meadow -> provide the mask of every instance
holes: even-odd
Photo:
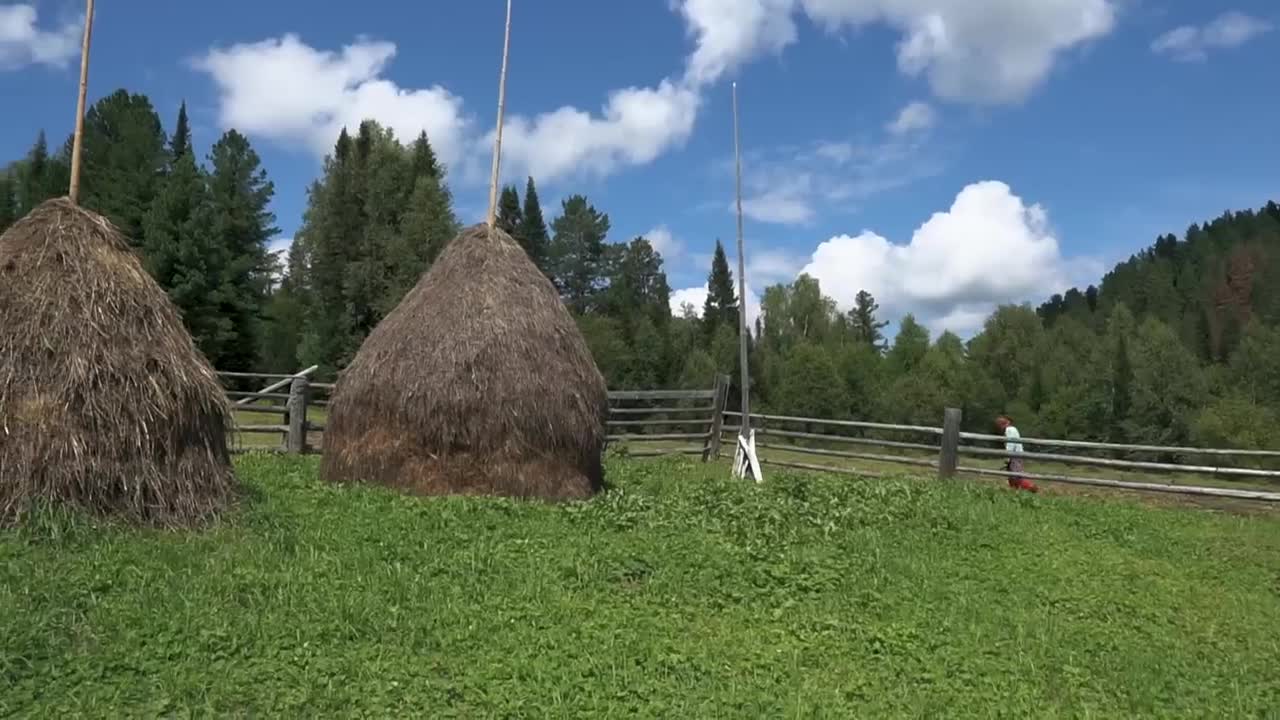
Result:
[[[724,464],[676,460],[610,459],[608,492],[591,502],[556,506],[497,499],[404,497],[381,489],[328,486],[317,479],[317,459],[249,454],[236,461],[248,491],[239,508],[214,528],[184,533],[130,529],[48,511],[0,535],[0,717],[142,716],[715,717],[1098,717],[1173,716],[1275,717],[1280,702],[1280,525],[1273,516],[1148,507],[1111,498],[1015,494],[989,484],[906,477],[865,479],[772,471],[763,487],[731,480]]]

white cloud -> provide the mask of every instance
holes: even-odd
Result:
[[[805,175],[800,175],[790,179],[782,186],[769,189],[743,200],[742,211],[744,216],[759,222],[779,224],[804,224],[810,222],[815,215],[815,210],[807,196],[809,177]]]
[[[0,5],[0,71],[20,69],[28,65],[43,65],[56,68],[66,67],[80,52],[83,29],[83,14],[78,18],[69,20],[55,29],[41,29],[38,25],[38,12],[33,4]]]
[[[699,82],[710,82],[763,53],[780,51],[798,39],[793,17],[799,11],[830,32],[882,23],[902,34],[896,50],[899,70],[910,76],[924,75],[939,98],[969,102],[998,104],[1020,101],[1047,78],[1060,54],[1109,33],[1115,24],[1116,0],[858,0],[678,0],[678,7],[698,42],[689,60],[689,76]]]
[[[664,225],[660,225],[651,229],[642,235],[663,258],[668,263],[682,255],[684,249],[683,242],[676,238],[668,227]]]
[[[692,305],[697,316],[701,317],[708,293],[707,284],[698,287],[686,288],[674,290],[670,296],[670,306],[673,314],[678,317],[682,314],[685,303]],[[747,318],[749,325],[754,326],[755,321],[760,315],[760,299],[749,282],[747,288]]]
[[[505,173],[517,178],[529,175],[548,181],[582,172],[604,176],[623,166],[648,164],[666,151],[683,143],[692,133],[700,102],[699,94],[687,87],[664,79],[656,88],[626,88],[612,92],[600,115],[596,116],[569,106],[531,118],[512,116],[504,123],[502,160]],[[491,130],[481,146],[483,152],[490,152],[493,134]]]
[[[917,101],[909,104],[902,109],[893,121],[888,124],[886,129],[891,134],[897,136],[926,131],[932,128],[936,122],[936,112],[932,106],[927,103]]]
[[[245,132],[288,143],[300,142],[318,155],[331,152],[342,126],[353,131],[363,119],[372,118],[393,130],[400,139],[409,140],[425,129],[440,159],[449,166],[461,160],[465,151],[465,134],[468,123],[463,115],[462,100],[441,86],[414,90],[402,88],[381,76],[396,52],[396,45],[362,38],[336,52],[313,49],[292,33],[277,38],[213,49],[193,64],[212,77],[220,93],[220,122]]]
[[[1073,263],[1063,258],[1044,209],[1037,204],[1027,205],[1004,183],[987,180],[964,187],[948,211],[936,213],[915,231],[908,244],[897,244],[867,229],[855,236],[839,235],[820,244],[802,271],[818,279],[824,292],[844,308],[851,308],[860,289],[874,294],[886,318],[898,318],[910,311],[937,331],[973,332],[997,304],[1043,297],[1068,287],[1073,279]]]
[[[1261,35],[1274,30],[1274,25],[1268,21],[1236,11],[1227,11],[1203,26],[1184,25],[1169,31],[1155,39],[1151,45],[1152,51],[1182,61],[1197,61],[1207,59],[1209,50],[1238,47]]]
[[[407,141],[425,129],[443,163],[460,167],[469,181],[486,181],[494,131],[478,133],[473,119],[464,114],[463,99],[439,85],[417,89],[401,87],[384,76],[398,49],[394,43],[360,38],[336,52],[313,48],[291,33],[282,37],[212,49],[193,64],[210,75],[219,89],[221,124],[277,141],[302,144],[318,155],[330,152],[342,126],[353,130],[363,119],[374,118]],[[700,100],[697,92],[666,79],[653,88],[627,88],[613,91],[598,116],[568,106],[532,117],[509,115],[503,131],[503,177],[518,179],[530,174],[545,182],[582,172],[605,176],[623,166],[647,164],[666,151],[682,143],[692,132]]]

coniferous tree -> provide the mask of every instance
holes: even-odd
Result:
[[[524,242],[520,235],[523,222],[523,217],[520,198],[517,188],[513,185],[505,185],[501,191],[497,209],[496,224],[509,235],[524,247]]]
[[[226,353],[222,369],[237,371],[251,370],[262,342],[263,318],[269,297],[273,265],[268,250],[270,239],[278,233],[270,206],[274,193],[274,186],[247,138],[232,129],[226,132],[211,149],[209,183],[212,220],[211,230],[220,250],[229,256],[224,279],[226,290],[221,309],[224,318],[230,322],[234,339],[232,349]],[[189,138],[186,144],[190,155]]]
[[[562,215],[553,221],[552,259],[553,279],[572,311],[577,314],[583,314],[591,308],[604,281],[605,240],[610,227],[609,215],[600,212],[581,195],[574,195],[562,202]]]
[[[99,100],[86,112],[82,147],[81,204],[110,218],[131,241],[141,246],[146,243],[143,233],[143,221],[158,191],[167,161],[166,139],[161,120],[146,95],[133,94],[121,89]]]
[[[857,340],[880,350],[885,349],[885,340],[882,330],[887,326],[889,322],[878,320],[877,315],[880,306],[869,292],[862,290],[855,297],[855,307],[848,313],[853,333]]]
[[[527,179],[522,216],[522,222],[515,237],[522,243],[530,257],[545,274],[549,270],[548,257],[550,241],[534,180],[531,176]]]
[[[192,149],[192,139],[185,101],[180,105],[174,132],[170,140],[169,151],[171,162],[174,162]]]
[[[18,219],[15,188],[8,169],[0,171],[0,233],[2,233]]]
[[[732,275],[723,246],[717,239],[707,283],[708,291],[703,310],[703,320],[705,333],[708,338],[713,337],[720,326],[729,326],[736,334],[738,327],[738,300]]]

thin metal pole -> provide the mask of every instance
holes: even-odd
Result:
[[[739,294],[740,350],[741,409],[744,419],[740,433],[742,437],[747,437],[750,429],[749,375],[748,360],[747,323],[747,297],[746,292],[741,181],[741,166],[736,81],[732,83],[736,188],[738,276]]]
[[[500,79],[496,134],[492,163],[487,224],[491,230],[496,223],[500,161],[505,105],[505,95],[511,22],[512,0],[507,0],[506,21]]]
[[[70,173],[69,199],[73,204],[77,202],[80,182],[80,174],[85,108],[87,92],[89,57],[94,11],[94,0],[87,0],[85,23],[82,45],[82,53],[78,93],[77,111],[74,134]]]

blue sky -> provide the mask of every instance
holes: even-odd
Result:
[[[507,179],[535,175],[550,219],[564,196],[579,191],[611,216],[614,241],[645,233],[663,249],[677,299],[698,302],[715,238],[734,241],[730,82],[739,82],[744,161],[748,279],[753,290],[809,271],[844,306],[860,288],[874,291],[889,318],[913,311],[933,328],[971,332],[996,303],[1042,299],[1072,283],[1097,281],[1101,272],[1165,232],[1181,233],[1191,222],[1280,199],[1280,98],[1273,90],[1280,61],[1280,8],[1265,0],[663,0],[611,4],[577,0],[515,0],[504,163]],[[468,223],[482,218],[505,4],[500,1],[405,3],[370,0],[343,12],[311,2],[225,0],[219,4],[99,2],[92,53],[91,99],[123,87],[150,95],[170,127],[180,101],[187,100],[201,148],[232,125],[252,137],[277,187],[276,211],[285,242],[300,223],[306,191],[340,126],[372,115],[408,137],[425,128],[447,161],[459,212]],[[0,94],[22,111],[0,113],[0,159],[19,158],[42,127],[58,142],[72,127],[82,2],[0,0]]]

